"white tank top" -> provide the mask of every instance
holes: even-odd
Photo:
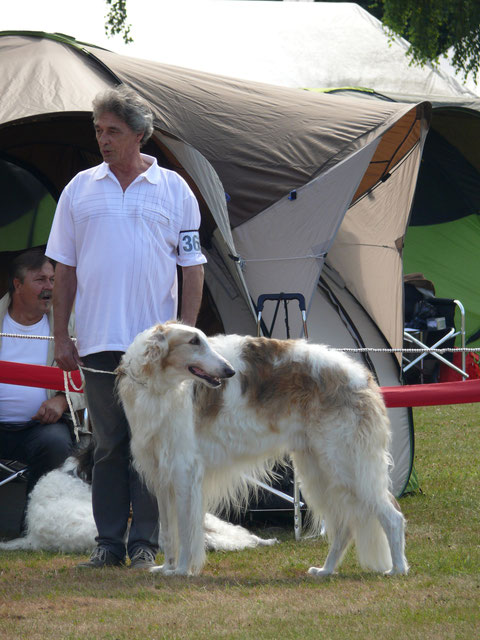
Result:
[[[6,423],[17,422],[27,422],[36,414],[40,406],[47,398],[46,389],[6,384],[0,384],[0,422]],[[48,340],[3,337],[0,349],[0,360],[14,362],[43,365],[47,364]],[[25,326],[14,321],[7,312],[3,323],[2,332],[27,336],[32,335],[49,336],[49,323],[46,314],[37,324]]]

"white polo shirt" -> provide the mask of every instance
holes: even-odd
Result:
[[[65,188],[58,203],[46,250],[47,256],[65,265],[76,267],[77,283],[76,310],[77,344],[80,356],[107,350],[125,351],[137,334],[156,323],[174,319],[177,313],[177,288],[176,265],[191,266],[207,262],[200,249],[198,231],[200,224],[200,214],[197,201],[185,181],[177,173],[159,167],[155,158],[141,154],[151,166],[133,181],[124,193],[116,177],[105,163],[77,174]]]

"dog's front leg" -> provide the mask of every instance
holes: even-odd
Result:
[[[160,572],[169,575],[175,573],[177,564],[178,546],[177,521],[175,499],[175,489],[171,484],[161,489],[157,492],[157,499],[161,531],[162,544],[164,555],[164,563],[160,566],[152,568],[150,572]]]
[[[179,551],[177,567],[175,571],[176,575],[184,575],[199,574],[205,562],[204,510],[203,505],[203,473],[200,462],[197,460],[185,465],[175,473],[176,480],[175,487],[179,545]]]

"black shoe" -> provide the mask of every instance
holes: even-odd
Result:
[[[92,553],[88,561],[78,564],[76,568],[99,568],[115,566],[120,566],[124,564],[124,561],[119,558],[114,554],[105,548],[98,545]]]
[[[135,569],[143,569],[148,570],[156,566],[155,557],[155,553],[149,549],[140,547],[136,550],[131,558],[130,568]]]

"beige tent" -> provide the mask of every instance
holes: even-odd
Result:
[[[102,88],[124,82],[148,99],[156,115],[154,136],[146,149],[163,164],[181,172],[198,195],[202,211],[202,244],[209,259],[204,313],[201,321],[206,331],[219,330],[247,333],[255,331],[254,302],[263,293],[299,292],[307,299],[310,339],[341,347],[400,347],[402,342],[402,278],[401,251],[430,113],[429,103],[410,105],[315,94],[242,81],[125,57],[57,35],[3,32],[0,36],[1,91],[0,118],[0,155],[10,165],[23,168],[41,182],[54,199],[74,173],[99,161],[91,120],[91,100]],[[410,475],[413,453],[413,435],[407,409],[391,411],[394,432],[392,481],[396,495],[402,492]],[[383,385],[398,384],[398,360],[389,354],[362,355]],[[298,315],[290,313],[291,337],[302,335]],[[2,208],[0,222],[7,219],[9,232],[16,227],[11,212]],[[283,325],[278,323],[274,335],[284,336]],[[266,310],[267,325],[272,311]],[[30,212],[19,211],[19,219]]]

